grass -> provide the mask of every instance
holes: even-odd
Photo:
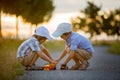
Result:
[[[43,44],[50,52],[56,52],[64,49],[65,45],[65,41],[61,40],[57,41],[58,40],[54,41],[48,41]]]
[[[7,39],[0,39],[0,80],[15,80],[15,78],[16,76],[24,74],[24,70],[22,70],[21,65],[17,62],[16,58],[16,54],[18,46],[23,42],[23,40]],[[43,44],[50,52],[55,52],[63,50],[65,42],[63,41],[54,41],[52,42],[48,41]],[[110,41],[103,41],[101,42],[97,42],[97,44],[95,42],[92,44],[96,45],[103,45],[101,46],[105,45],[109,45],[110,46],[109,51],[112,53],[119,54],[120,56],[120,42]]]
[[[109,41],[104,40],[102,41],[96,41],[92,42],[93,46],[111,46],[109,45],[113,42],[114,44],[115,41],[110,42],[112,41]]]
[[[120,42],[116,42],[116,43],[111,44],[109,50],[110,53],[120,55]]]
[[[0,80],[15,80],[16,76],[24,74],[24,70],[22,70],[21,65],[17,62],[16,55],[17,50],[19,45],[24,41],[22,40],[8,39],[0,39]],[[48,48],[49,51],[54,52],[60,50],[64,48],[64,41],[56,41],[52,42],[46,41],[43,45],[47,48]]]
[[[112,54],[115,54],[120,55],[120,41],[97,41],[92,43],[94,44],[92,45],[97,46],[109,46],[109,47],[108,51]]]
[[[16,52],[18,45],[23,41],[18,40],[8,39],[0,39],[0,80],[14,80],[16,76],[16,75],[20,75],[24,73],[24,72],[21,67],[19,63],[17,62],[16,57]]]

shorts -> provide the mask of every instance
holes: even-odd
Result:
[[[92,53],[91,53],[84,49],[77,49],[77,53],[79,53],[80,57],[86,60],[88,60],[92,57]]]
[[[18,62],[19,62],[24,66],[28,66],[31,62],[35,54],[36,53],[32,51],[30,52],[25,56],[20,58],[17,58]]]

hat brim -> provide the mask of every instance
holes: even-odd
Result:
[[[58,32],[60,31],[55,31],[52,35],[55,37],[59,37],[64,33]]]
[[[49,36],[45,37],[49,40],[53,40],[53,38]]]

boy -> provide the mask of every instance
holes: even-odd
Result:
[[[26,67],[26,70],[33,69],[35,68],[35,65],[34,65],[36,61],[39,57],[45,60],[46,61],[50,62],[48,63],[52,63],[55,64],[56,63],[52,58],[49,52],[48,51],[42,44],[44,42],[48,39],[48,40],[52,40],[52,38],[49,34],[49,31],[43,26],[38,27],[35,31],[35,34],[30,38],[22,43],[18,49],[17,56],[18,61],[24,66]]]
[[[59,37],[59,35],[62,39],[66,41],[66,45],[67,45],[60,57],[55,60],[58,62],[68,53],[69,55],[61,66],[61,69],[66,69],[67,67],[67,63],[72,59],[73,59],[75,63],[76,64],[69,69],[72,70],[83,70],[87,69],[88,65],[88,60],[92,57],[93,49],[92,45],[91,45],[90,41],[81,35],[77,33],[73,32],[72,31],[72,25],[68,23],[63,23],[59,24],[56,30],[53,34],[54,37]]]

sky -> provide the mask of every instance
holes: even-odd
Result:
[[[79,12],[87,7],[87,1],[91,1],[98,6],[102,6],[102,10],[105,11],[111,10],[113,9],[120,8],[120,0],[53,0],[53,5],[54,3],[55,8],[52,19],[50,21],[48,25],[47,25],[49,29],[51,29],[50,33],[51,32],[52,33],[56,28],[58,24],[64,22],[69,22],[70,24],[70,18],[75,17],[81,13]]]
[[[87,1],[91,1],[95,3],[95,4],[99,6],[102,5],[102,10],[107,10],[116,8],[120,7],[120,0],[53,0],[55,7],[55,13],[60,13],[73,12],[77,12],[83,9],[87,6],[87,2],[86,4]]]
[[[59,24],[63,22],[69,22],[70,24],[70,18],[75,17],[81,13],[79,12],[87,7],[87,1],[91,1],[93,2],[98,6],[102,6],[102,10],[106,11],[118,8],[120,8],[120,0],[53,0],[53,4],[55,7],[52,18],[50,20],[47,24],[42,24],[44,25],[48,28],[51,34],[54,32],[58,25]],[[6,27],[8,28],[8,31],[14,32],[16,32],[12,30],[16,27],[13,27],[14,26],[16,25],[11,22],[15,22],[15,18],[12,18],[15,16],[10,17],[6,17],[4,16],[3,20],[4,20],[3,22],[7,23],[8,25],[8,23],[12,25],[12,27],[11,26]],[[27,29],[29,30],[29,28],[30,25],[23,24],[22,22],[19,22],[20,28],[20,35],[24,36],[22,35],[26,34],[26,36],[30,36],[29,31],[27,31],[29,32],[23,31]],[[3,24],[3,26],[5,25],[7,24]],[[5,26],[4,28],[6,29]]]

